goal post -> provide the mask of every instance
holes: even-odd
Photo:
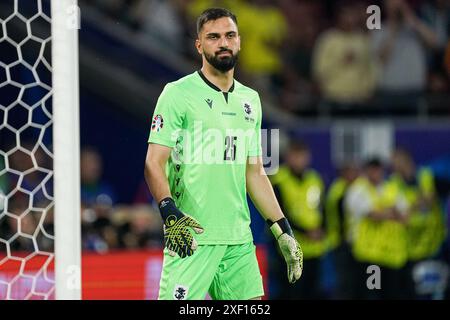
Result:
[[[52,22],[51,26],[52,34],[52,51],[53,115],[54,182],[55,216],[55,273],[56,299],[64,299],[77,300],[81,299],[81,231],[80,208],[80,150],[79,127],[79,86],[78,41],[78,19],[77,0],[51,0],[51,6]]]
[[[0,300],[46,299],[81,300],[81,243],[80,192],[79,83],[78,43],[79,11],[76,0],[0,0]]]

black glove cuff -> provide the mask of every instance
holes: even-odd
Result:
[[[176,218],[180,218],[181,214],[174,201],[171,197],[166,197],[159,202],[159,209],[162,217],[165,222],[170,215],[174,215]]]
[[[272,232],[275,236],[277,238],[283,234],[285,233],[293,237],[294,237],[293,232],[288,221],[285,217],[282,218],[274,222],[273,223],[270,219],[266,220]]]

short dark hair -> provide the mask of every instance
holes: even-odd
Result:
[[[224,8],[209,8],[202,12],[202,14],[198,17],[197,22],[197,34],[200,34],[203,25],[209,21],[213,21],[223,17],[228,17],[232,19],[236,25],[237,26],[238,25],[236,16],[230,11]]]
[[[365,169],[372,168],[382,168],[384,167],[384,163],[383,162],[380,158],[377,157],[367,158],[364,164]]]
[[[410,151],[406,148],[402,146],[398,146],[394,151],[394,154],[398,154],[402,156],[407,158],[412,159],[412,155]]]
[[[296,152],[310,152],[310,149],[306,142],[302,140],[298,139],[291,139],[289,143],[289,151]]]

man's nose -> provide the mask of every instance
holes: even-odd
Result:
[[[221,48],[228,48],[228,41],[226,37],[222,37],[220,40],[219,45]]]

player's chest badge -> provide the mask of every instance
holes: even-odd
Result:
[[[243,104],[244,116],[245,120],[253,123],[255,121],[253,117],[253,110],[251,104],[247,102],[244,102]]]

